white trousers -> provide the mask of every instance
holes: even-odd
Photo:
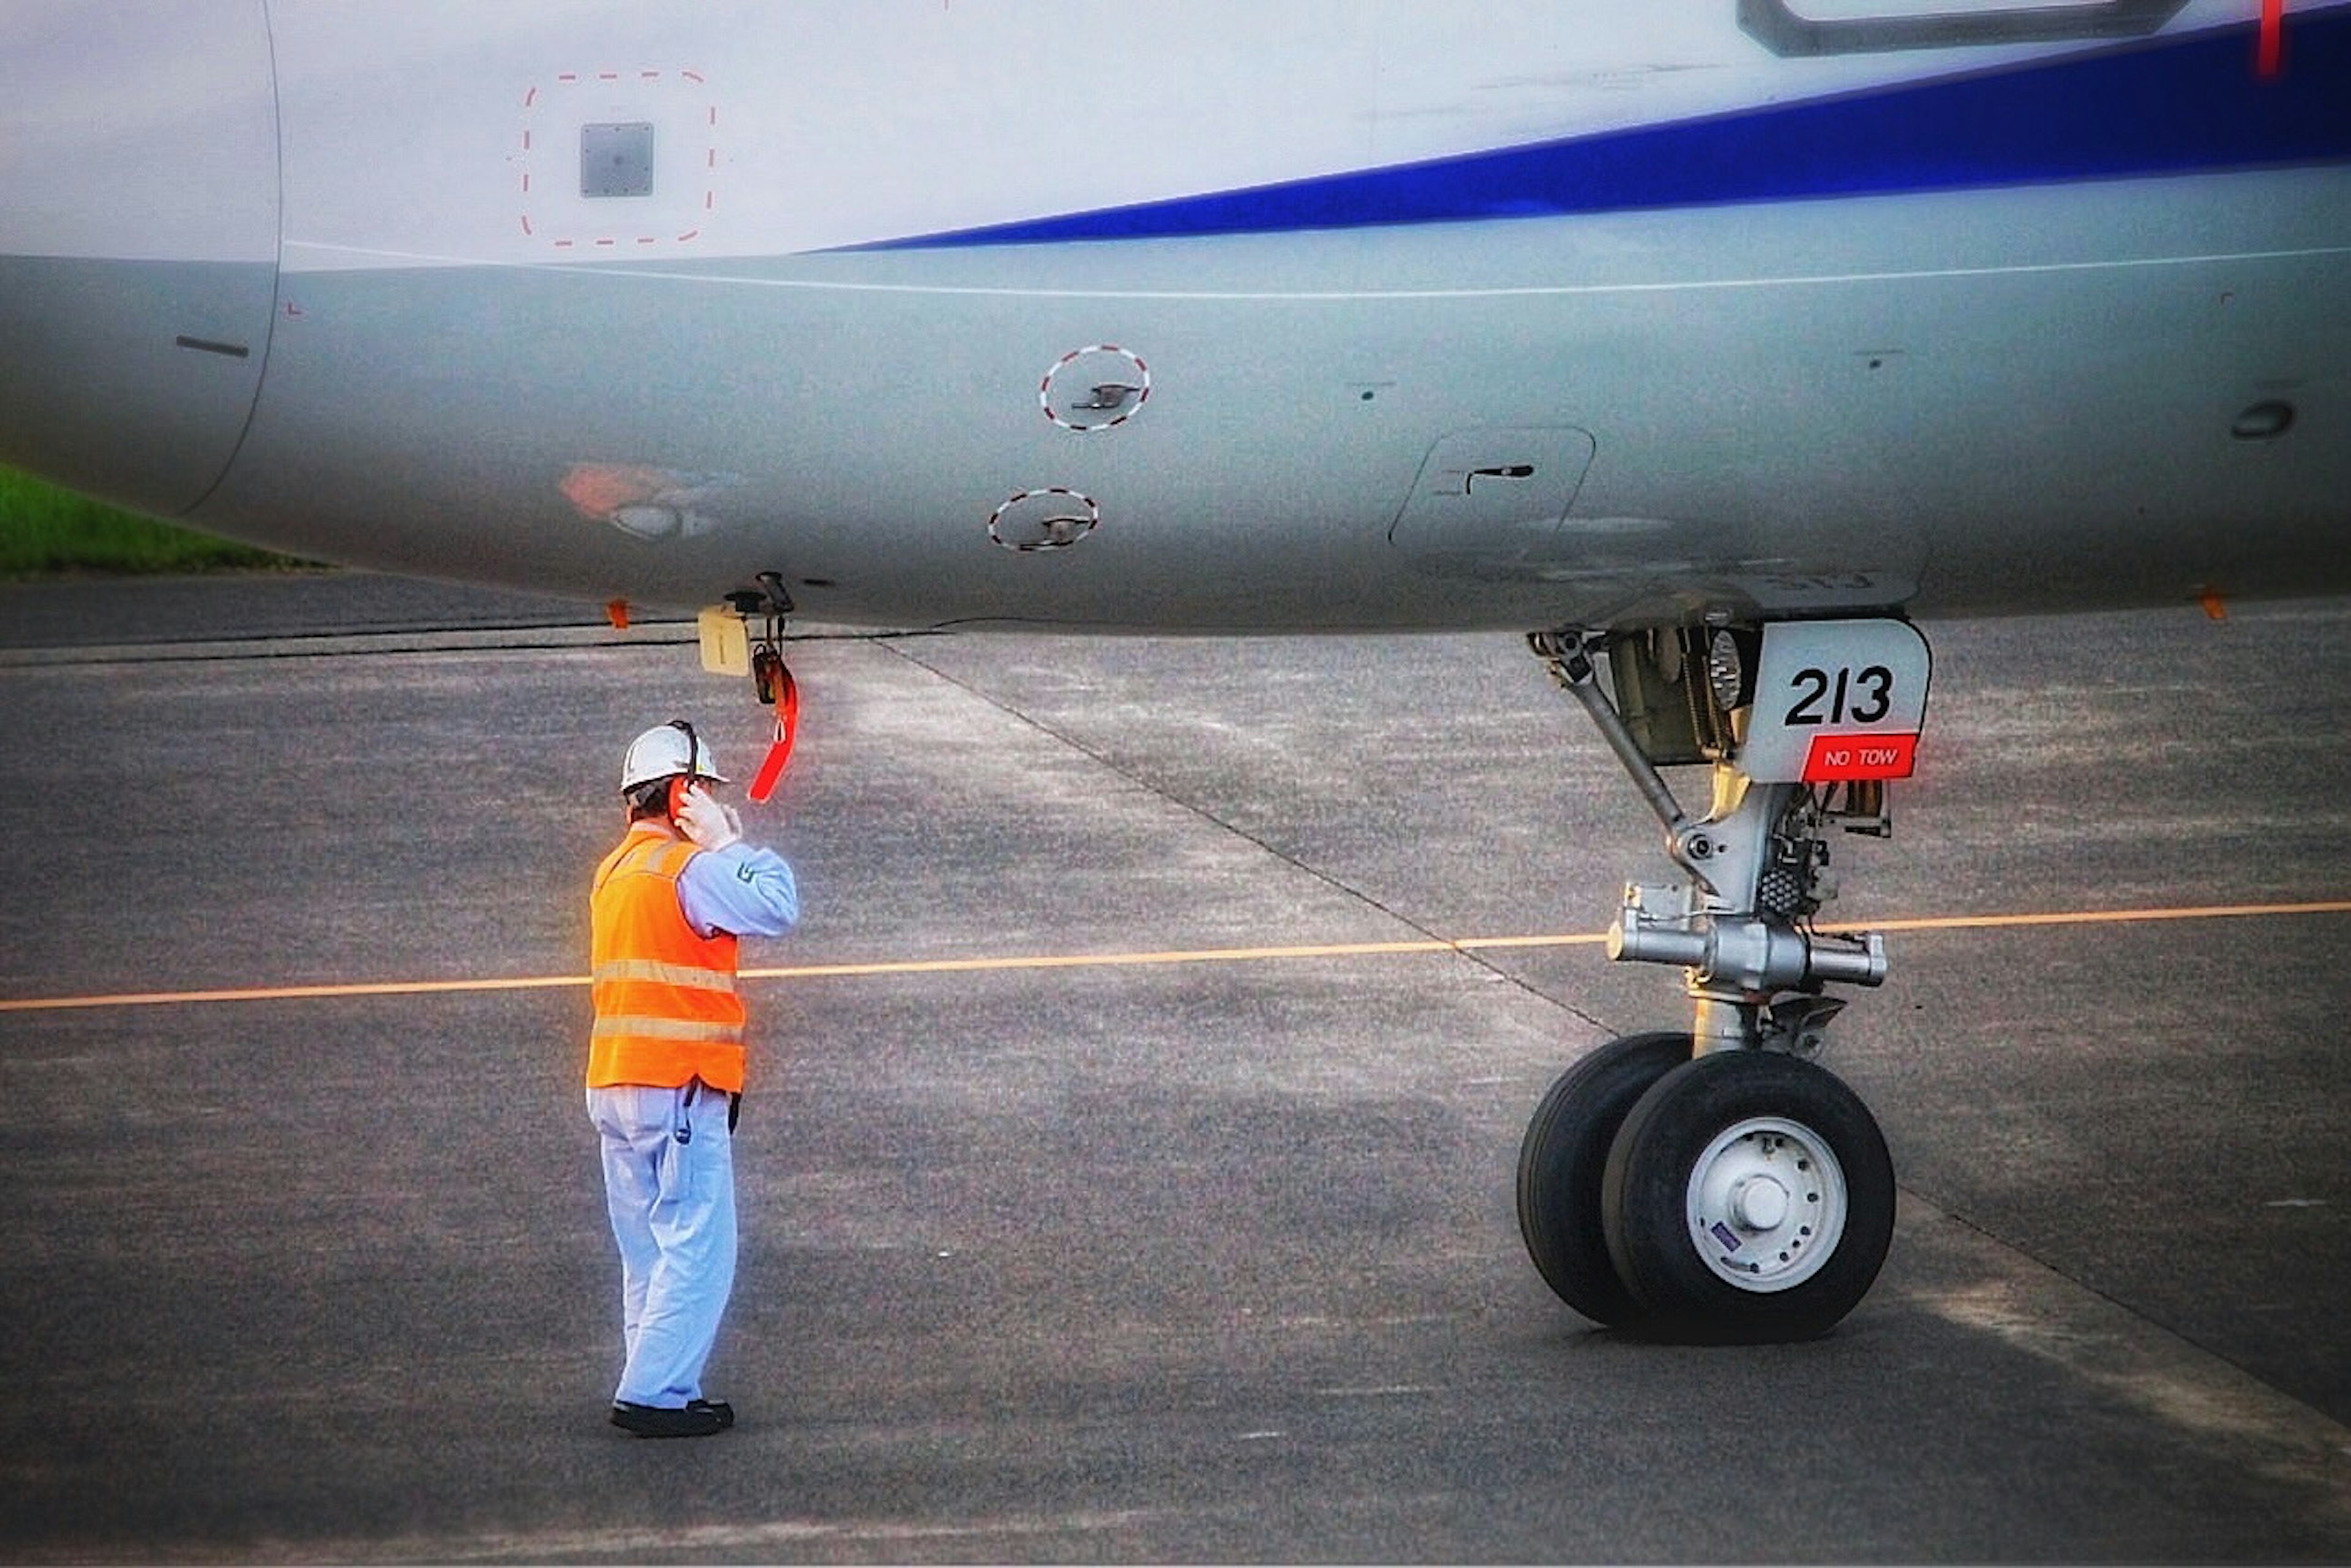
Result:
[[[696,1084],[684,1089],[620,1086],[587,1090],[588,1113],[599,1131],[610,1218],[622,1265],[622,1318],[626,1361],[614,1397],[616,1401],[676,1409],[704,1396],[700,1381],[730,1294],[737,1257],[737,1223],[726,1093]]]

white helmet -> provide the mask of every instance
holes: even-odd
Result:
[[[732,781],[718,771],[710,748],[695,736],[691,725],[683,720],[674,720],[643,732],[631,743],[624,758],[621,789],[625,791],[646,782],[685,773],[723,784]]]

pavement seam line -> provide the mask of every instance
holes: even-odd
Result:
[[[1318,880],[1350,899],[1439,945],[1455,946],[1421,923],[1385,904],[1378,898],[1304,861],[1139,774],[1071,736],[894,645],[886,651],[1087,758],[1144,791],[1249,844],[1269,856]],[[1613,1032],[1607,1025],[1565,998],[1549,996],[1521,978],[1466,951],[1461,954],[1494,976],[1540,1000],[1562,1009],[1604,1035]]]
[[[2174,1425],[2199,1431],[2210,1441],[2252,1438],[2272,1451],[2262,1472],[2302,1489],[2320,1488],[2319,1502],[2338,1511],[2351,1511],[2338,1479],[2351,1449],[2351,1429],[2318,1406],[2245,1367],[2224,1353],[1905,1184],[1900,1188],[1907,1225],[1944,1223],[1974,1237],[1977,1244],[2018,1259],[2081,1298],[2077,1304],[2035,1301],[2031,1278],[2017,1282],[2022,1295],[1960,1287],[1908,1288],[1896,1296],[1958,1325],[1989,1334]],[[2133,1326],[2126,1335],[2095,1321],[2104,1316]],[[2281,1459],[2323,1464],[2322,1475]]]

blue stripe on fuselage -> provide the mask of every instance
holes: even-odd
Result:
[[[2351,156],[2351,6],[2286,17],[2284,69],[2268,78],[2257,73],[2255,31],[2236,26],[1861,94],[1361,172],[877,243],[861,249],[929,248],[1331,229],[2028,184],[2345,161]]]

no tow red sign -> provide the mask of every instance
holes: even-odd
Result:
[[[1874,620],[1774,622],[1765,628],[1747,736],[1737,758],[1740,768],[1759,782],[1825,782],[1909,777],[1923,727],[1930,663],[1925,638],[1906,622]]]
[[[1816,783],[1908,778],[1914,770],[1917,734],[1859,737],[1822,735],[1813,738],[1803,764],[1802,781]]]

